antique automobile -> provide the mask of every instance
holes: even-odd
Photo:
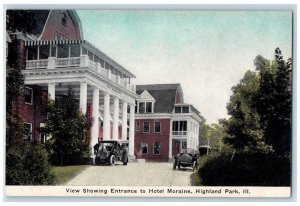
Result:
[[[178,155],[174,157],[173,169],[175,170],[177,166],[179,170],[182,167],[192,167],[194,171],[198,169],[198,163],[199,153],[197,150],[191,149],[183,149]]]
[[[94,146],[94,153],[95,157],[94,162],[97,165],[106,164],[115,165],[116,160],[117,161],[122,161],[123,165],[127,165],[128,161],[128,150],[125,144],[119,144],[121,143],[115,140],[106,140],[104,141],[100,141],[96,144]]]

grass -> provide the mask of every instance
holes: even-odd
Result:
[[[86,168],[89,166],[87,165],[78,165],[74,166],[57,166],[53,167],[53,172],[55,176],[55,180],[54,184],[58,185],[66,183],[66,182],[74,177]]]

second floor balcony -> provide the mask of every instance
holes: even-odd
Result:
[[[55,40],[51,41],[26,41],[26,70],[48,69],[79,68],[87,68],[94,71],[95,73],[132,92],[135,92],[135,86],[130,83],[130,79],[135,77],[134,75],[110,58],[102,52],[84,40],[79,40],[75,41],[69,40],[60,41]]]

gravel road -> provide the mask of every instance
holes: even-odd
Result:
[[[190,176],[192,173],[192,168],[187,168],[179,170],[178,169],[174,170],[172,168],[172,163],[168,162],[158,163],[149,163],[139,160],[138,162],[134,162],[130,163],[126,166],[122,166],[122,162],[118,163],[114,166],[90,166],[68,182],[67,181],[66,185],[81,186],[190,186]]]

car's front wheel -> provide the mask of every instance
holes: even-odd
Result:
[[[110,165],[113,165],[111,166],[115,165],[115,156],[113,154],[110,158]]]

